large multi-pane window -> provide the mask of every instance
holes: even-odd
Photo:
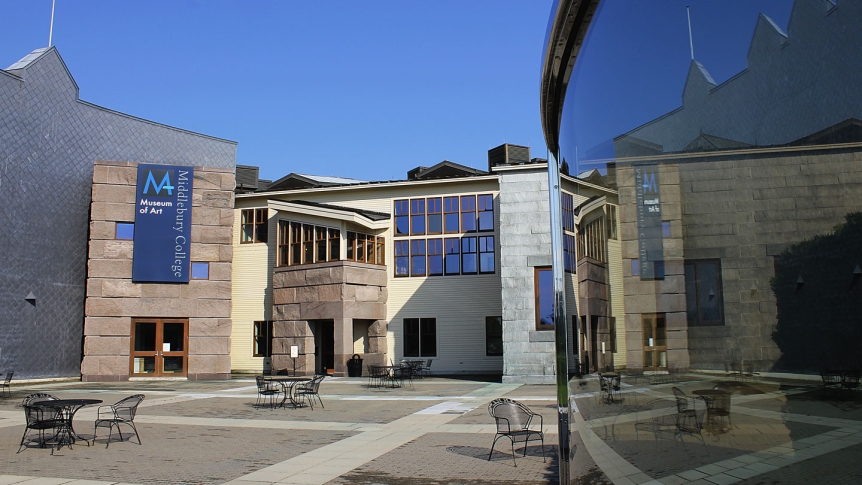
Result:
[[[585,258],[589,258],[601,262],[607,262],[607,253],[606,249],[607,237],[605,230],[605,218],[602,216],[580,225],[578,235],[578,260]]]
[[[575,236],[568,234],[563,234],[564,252],[564,267],[566,272],[576,272],[576,247]]]
[[[437,353],[436,344],[436,318],[404,318],[403,323],[404,357],[436,357]]]
[[[341,231],[334,228],[311,224],[283,220],[278,222],[278,266],[289,266],[341,260]],[[376,237],[380,246],[375,247],[374,243],[375,236],[347,232],[347,259],[357,261],[368,261],[374,264],[385,264],[383,237]],[[372,252],[371,256],[364,259],[356,259],[361,254],[356,251],[357,237],[368,238]]]
[[[385,265],[385,237],[349,231],[346,233],[347,245],[347,254],[346,259],[351,261],[364,262],[372,264]]]
[[[494,198],[492,194],[472,194],[457,196],[404,199],[394,201],[395,238],[410,236],[407,244],[396,243],[396,259],[395,276],[429,276],[494,273],[496,261],[496,241],[493,234],[480,234],[484,232],[493,233],[495,229]],[[420,236],[447,234],[452,234],[477,233],[462,237],[424,238]]]
[[[264,208],[258,209],[243,209],[241,212],[241,243],[254,243],[267,242],[268,230],[268,209]]]
[[[572,232],[575,232],[573,195],[563,192],[561,195],[562,221],[562,225],[564,230]]]

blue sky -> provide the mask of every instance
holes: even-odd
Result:
[[[260,166],[262,178],[277,178],[291,172],[341,176],[370,180],[404,179],[409,168],[432,165],[446,159],[477,168],[487,168],[487,150],[505,142],[532,146],[532,156],[546,157],[539,114],[540,60],[551,0],[319,1],[209,0],[57,0],[53,40],[79,86],[81,100],[161,123],[238,142],[237,163]],[[0,67],[4,69],[34,49],[47,45],[52,0],[0,0],[0,17],[5,21],[0,33]]]
[[[261,166],[261,177],[275,179],[292,172],[378,180],[403,179],[409,169],[448,160],[482,169],[487,168],[487,150],[505,142],[531,146],[533,157],[546,157],[539,113],[540,66],[551,0],[315,1],[235,0],[57,0],[54,42],[79,85],[82,100],[153,121],[239,142],[237,163]],[[785,29],[790,11],[791,0],[659,0],[655,1],[609,0],[601,11],[578,68],[578,138],[586,150],[679,106],[690,57],[685,6],[690,4],[696,56],[719,83],[745,68],[745,58],[758,13],[763,11]],[[7,19],[0,31],[0,67],[5,68],[34,49],[47,45],[51,0],[0,0],[0,18]]]

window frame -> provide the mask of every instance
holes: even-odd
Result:
[[[269,220],[268,208],[252,208],[248,209],[241,209],[240,226],[240,244],[266,243],[268,239],[268,218]],[[250,239],[246,239],[247,229],[250,226]]]
[[[554,324],[549,325],[541,324],[541,294],[540,273],[547,272],[551,273],[551,307],[553,313],[553,274],[551,266],[538,266],[534,268],[534,305],[536,329],[537,331],[554,330]]]
[[[709,258],[705,259],[688,259],[684,261],[684,270],[683,275],[686,298],[686,318],[688,327],[715,327],[726,326],[723,296],[723,284],[721,264],[721,258]],[[703,311],[700,304],[701,298],[701,280],[699,268],[705,265],[714,265],[715,269],[717,294],[716,294],[719,317],[717,320],[707,320],[703,318]],[[694,283],[695,287],[694,301],[696,302],[696,319],[692,320],[689,310],[688,267],[693,267],[695,279]]]
[[[403,357],[426,358],[438,358],[436,318],[414,317],[406,317],[402,319],[402,351]],[[407,333],[408,320],[411,323],[416,322],[417,330],[415,337],[417,340],[415,346],[417,350],[416,355],[408,355],[407,349],[408,347],[407,341],[408,337],[413,338],[414,333]],[[428,335],[433,335],[433,354],[423,353],[431,345],[423,345]],[[422,331],[427,329],[430,324],[433,332]]]
[[[502,316],[485,316],[485,355],[489,357],[504,356],[503,340],[502,321]],[[489,324],[491,324],[495,325],[499,324],[499,352],[495,351],[491,351],[491,337],[496,339],[497,335],[491,335],[489,331]],[[496,340],[493,343],[497,344]]]
[[[272,339],[273,321],[254,321],[252,328],[252,356],[266,358],[272,356]],[[261,343],[260,344],[260,339],[265,339],[265,347],[264,352],[259,352]],[[264,332],[260,332],[262,328]]]

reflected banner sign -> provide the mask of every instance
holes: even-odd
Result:
[[[637,212],[639,271],[641,279],[664,279],[662,233],[662,221],[659,184],[658,165],[636,165],[634,169]]]
[[[191,239],[191,221],[193,173],[193,167],[153,165],[138,165],[132,280],[136,282],[189,283],[189,251]]]

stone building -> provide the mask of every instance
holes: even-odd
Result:
[[[93,242],[105,227],[97,222],[126,217],[126,209],[99,202],[91,205],[95,160],[173,164],[222,169],[234,173],[236,143],[154,123],[79,100],[78,87],[55,47],[37,49],[0,73],[0,161],[3,167],[0,177],[0,238],[3,242],[0,282],[0,368],[15,371],[15,378],[80,377],[84,334],[84,303],[87,292],[88,247],[101,256],[115,250],[121,253],[129,249],[109,242]],[[89,264],[91,274],[115,276],[103,261]],[[94,208],[95,224],[90,234],[89,211]],[[93,375],[106,375],[108,368],[93,371]],[[120,215],[106,214],[118,208]],[[112,291],[128,291],[115,286]]]

